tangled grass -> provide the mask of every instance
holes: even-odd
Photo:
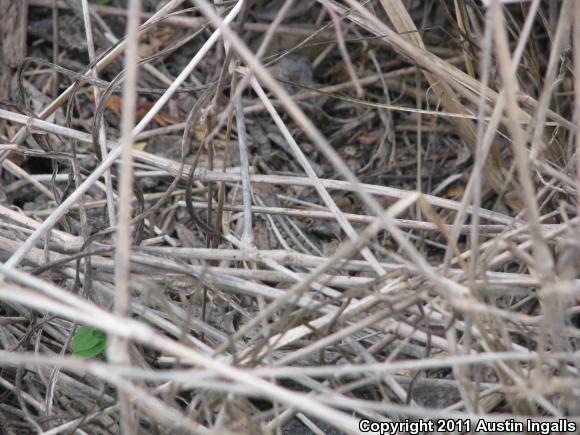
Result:
[[[535,422],[555,430],[580,424],[578,373],[580,261],[577,196],[580,190],[580,3],[570,0],[540,2],[414,1],[170,0],[161,5],[145,0],[91,2],[7,1],[0,86],[1,198],[0,209],[0,434],[359,433],[369,427],[410,433],[417,423],[443,424],[438,432],[470,432],[480,423]]]

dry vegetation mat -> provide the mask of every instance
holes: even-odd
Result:
[[[0,434],[282,434],[551,432],[575,431],[580,422],[580,243],[578,195],[580,191],[580,2],[573,0],[490,1],[468,0],[75,0],[0,0]]]

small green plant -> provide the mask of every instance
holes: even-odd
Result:
[[[87,325],[81,325],[76,331],[72,340],[72,351],[74,355],[84,358],[92,358],[102,353],[106,347],[106,334],[100,330]]]

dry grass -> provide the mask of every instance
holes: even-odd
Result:
[[[359,421],[392,422],[451,419],[476,422],[505,420],[580,423],[579,340],[580,241],[578,225],[580,171],[580,3],[571,0],[482,5],[477,1],[321,0],[317,2],[170,0],[160,6],[149,0],[89,2],[30,0],[21,22],[30,21],[18,60],[4,58],[7,68],[17,63],[0,102],[0,158],[2,162],[0,220],[0,434],[359,433]],[[99,358],[83,359],[73,355],[71,341],[79,324],[107,332],[107,349]]]

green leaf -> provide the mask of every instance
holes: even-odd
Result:
[[[72,342],[72,348],[73,354],[80,357],[89,358],[96,356],[105,350],[106,346],[106,334],[101,330],[85,325],[78,328],[73,337]]]
[[[74,352],[75,355],[82,358],[88,358],[86,359],[92,358],[97,356],[103,352],[106,346],[106,344],[102,344],[104,345],[98,345],[90,349],[85,350],[76,352]]]

